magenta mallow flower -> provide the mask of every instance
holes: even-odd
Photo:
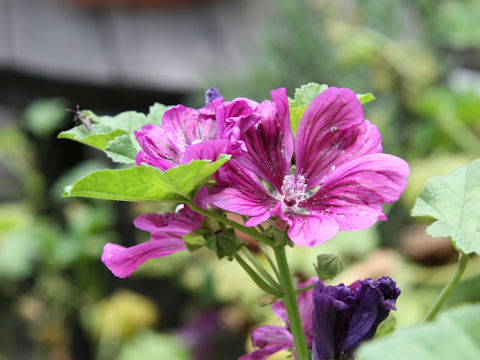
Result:
[[[142,150],[136,156],[136,165],[146,164],[156,167],[163,171],[181,164],[185,164],[193,160],[205,159],[210,160],[216,160],[220,154],[226,154],[239,155],[247,150],[240,138],[243,134],[242,129],[247,129],[260,120],[269,102],[265,101],[261,104],[247,98],[237,98],[231,101],[224,101],[218,89],[212,88],[205,92],[206,105],[201,110],[178,105],[166,111],[162,118],[162,125],[146,125],[134,133]]]
[[[208,202],[222,209],[250,217],[246,222],[246,226],[255,226],[270,218],[277,218],[289,225],[288,234],[294,243],[304,246],[314,246],[335,236],[339,230],[360,230],[372,226],[378,219],[386,220],[381,205],[396,201],[405,187],[409,171],[408,164],[403,160],[392,155],[382,153],[381,136],[376,127],[364,118],[363,107],[352,90],[331,87],[319,94],[308,106],[298,126],[295,141],[290,126],[288,102],[285,88],[271,91],[273,101],[266,103],[258,109],[261,114],[250,127],[243,127],[238,139],[246,147],[246,153],[231,160],[217,172],[217,193],[208,197]]]
[[[286,310],[282,301],[277,301],[272,306],[273,312],[286,324],[283,326],[277,326],[269,325],[261,326],[253,330],[251,336],[252,344],[256,349],[251,353],[241,356],[238,360],[263,360],[268,358],[279,351],[284,350],[294,350],[294,341],[293,336],[289,329],[289,322]],[[313,342],[313,330],[312,315],[313,307],[312,294],[313,290],[308,290],[298,295],[297,300],[301,322],[303,327],[308,348],[311,349]],[[312,285],[319,280],[316,278],[312,278],[305,282],[298,284],[298,288],[301,288]]]
[[[182,236],[183,236],[197,229],[201,226],[203,220],[203,216],[194,212],[189,208],[185,206],[177,212],[161,214],[149,213],[141,215],[134,220],[134,225],[140,229],[151,233],[151,237],[149,241],[136,245],[127,248],[120,245],[109,243],[105,245],[101,259],[110,271],[116,276],[122,278],[130,276],[137,268],[150,258],[161,257],[186,249]]]
[[[340,285],[334,286],[327,286],[322,282],[318,282],[313,292],[313,339],[312,360],[348,360],[353,359],[353,352],[361,342],[373,338],[379,324],[386,319],[391,310],[396,310],[395,304],[397,298],[400,294],[400,290],[392,279],[387,276],[377,280],[367,279],[355,282],[349,286]]]

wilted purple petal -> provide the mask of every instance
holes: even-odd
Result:
[[[360,343],[373,337],[378,326],[388,315],[389,311],[395,309],[395,301],[400,292],[394,281],[386,276],[376,281],[369,279],[358,281],[348,287],[342,284],[335,286],[325,286],[323,282],[318,283],[313,293],[313,302],[314,306],[313,319],[314,345],[312,355],[312,360],[324,360],[337,359],[342,355],[349,360],[353,351]]]
[[[148,241],[128,248],[116,244],[108,243],[104,247],[101,260],[113,274],[118,277],[123,278],[130,276],[137,268],[150,258],[165,256],[186,249],[183,240],[180,238],[166,236],[162,237],[157,236],[155,240]]]
[[[239,141],[241,135],[251,127],[257,121],[260,116],[257,112],[259,104],[255,101],[245,98],[237,98],[228,102],[223,102],[215,101],[212,103],[215,108],[215,115],[217,127],[218,138],[224,139],[228,139],[234,142]]]

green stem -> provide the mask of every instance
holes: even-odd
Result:
[[[313,284],[311,285],[297,289],[297,290],[294,292],[298,295],[304,292],[315,288],[316,284]]]
[[[232,227],[233,228],[242,232],[261,242],[265,243],[273,247],[274,241],[268,237],[263,235],[253,228],[244,226],[236,222],[231,220],[226,217],[211,211],[202,208],[194,204],[192,200],[186,203],[192,210],[198,213],[216,220]]]
[[[278,279],[280,275],[276,265],[271,258],[268,253],[261,244],[257,244],[260,250],[269,263],[277,278]]]
[[[271,276],[265,268],[258,260],[255,255],[252,254],[249,250],[244,247],[240,250],[254,266],[259,272],[263,277],[263,278],[267,283],[280,292],[280,287],[276,280]]]
[[[262,279],[243,259],[240,255],[236,254],[235,253],[234,257],[238,263],[247,273],[255,283],[258,286],[264,291],[269,294],[271,294],[279,297],[281,296],[281,292],[273,288]]]
[[[308,351],[305,339],[305,335],[303,329],[299,313],[296,297],[295,289],[294,289],[286,257],[284,245],[274,246],[273,248],[279,271],[279,275],[280,285],[282,289],[283,296],[282,296],[289,320],[290,330],[294,338],[295,347],[298,360],[308,360]]]
[[[466,269],[468,262],[468,255],[460,251],[459,253],[458,264],[457,269],[455,273],[445,286],[437,299],[430,309],[426,316],[424,320],[425,322],[429,322],[433,320],[444,304],[446,300],[453,290],[459,281]]]

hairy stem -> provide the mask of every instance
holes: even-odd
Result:
[[[283,294],[282,297],[288,316],[290,326],[290,330],[294,338],[295,347],[298,360],[308,360],[308,351],[306,343],[305,336],[299,313],[296,297],[296,293],[292,281],[285,252],[284,245],[274,246],[273,248],[279,271],[279,279]]]
[[[433,320],[444,304],[446,300],[453,290],[457,284],[464,273],[468,263],[468,255],[460,251],[459,254],[457,270],[452,277],[445,286],[425,317],[424,321],[429,322]]]

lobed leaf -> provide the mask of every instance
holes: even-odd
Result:
[[[433,237],[450,237],[456,248],[466,253],[475,253],[480,254],[480,208],[478,204],[480,200],[480,158],[465,166],[456,169],[448,175],[432,177],[421,192],[412,210],[412,216],[429,216],[438,220],[427,228],[427,233]]]
[[[110,141],[104,150],[108,157],[112,159],[112,161],[119,163],[130,164],[135,164],[135,158],[139,150],[133,144],[129,135],[121,135]]]
[[[149,166],[137,166],[129,169],[113,170],[101,170],[89,174],[72,185],[66,187],[62,197],[69,197],[75,196],[124,201],[160,201],[183,202],[187,200],[191,200],[193,196],[208,180],[230,157],[222,155],[217,161],[197,160],[169,169],[164,172]]]
[[[453,359],[472,360],[480,359],[480,305],[469,305],[453,309],[441,314],[434,322],[396,331],[394,335],[382,337],[365,344],[359,348],[355,358],[361,360],[375,360],[379,359],[402,360],[420,359],[425,360],[449,360]]]

